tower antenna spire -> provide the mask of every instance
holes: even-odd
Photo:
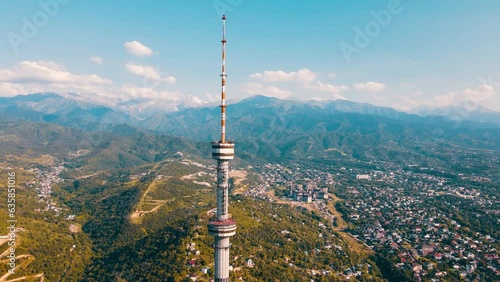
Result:
[[[226,139],[226,126],[225,122],[226,106],[226,94],[225,90],[226,82],[226,77],[227,77],[225,64],[226,54],[225,55],[226,42],[227,42],[225,38],[226,28],[226,17],[227,16],[223,15],[222,20],[222,61],[221,84],[221,106],[220,104],[221,110],[221,143],[225,143]]]

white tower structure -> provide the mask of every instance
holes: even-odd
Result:
[[[226,140],[225,120],[226,106],[225,91],[226,81],[225,58],[225,47],[226,43],[225,34],[225,24],[226,18],[224,15],[222,18],[223,25],[222,40],[222,71],[221,76],[222,80],[221,103],[221,140],[212,142],[212,158],[217,160],[217,207],[216,218],[208,223],[208,232],[215,237],[214,249],[215,267],[215,274],[214,278],[216,282],[224,282],[229,281],[229,261],[230,237],[235,235],[237,229],[235,220],[230,217],[228,211],[229,169],[229,160],[234,159],[234,142]]]

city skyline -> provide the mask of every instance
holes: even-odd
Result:
[[[500,3],[485,0],[481,6],[467,1],[456,1],[452,4],[410,1],[383,1],[355,3],[343,1],[323,1],[294,3],[254,1],[152,1],[148,4],[89,1],[85,2],[47,0],[43,1],[26,1],[22,5],[7,1],[0,14],[4,22],[0,28],[2,53],[0,57],[0,97],[39,92],[76,93],[91,100],[112,103],[118,100],[143,99],[170,102],[189,101],[192,106],[218,102],[218,86],[212,75],[219,72],[219,44],[212,39],[221,36],[217,23],[224,12],[232,24],[228,32],[230,39],[228,71],[232,74],[228,88],[232,98],[238,100],[257,94],[281,98],[330,100],[344,99],[407,110],[421,106],[450,106],[470,102],[500,111],[500,99],[496,92],[500,79],[498,68],[500,41],[494,34],[500,21],[494,12]]]

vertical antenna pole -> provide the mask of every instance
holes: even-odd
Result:
[[[226,136],[225,128],[226,130],[225,121],[226,108],[225,93],[226,80],[225,59],[225,48],[226,44],[225,33],[225,24],[226,18],[225,14],[222,18],[223,25],[222,36],[222,65],[221,82],[222,86],[221,93],[221,106],[220,104],[221,110],[221,143],[225,143]]]

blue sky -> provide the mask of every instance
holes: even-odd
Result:
[[[500,2],[494,0],[472,1],[457,0],[440,1],[424,0],[330,1],[211,0],[207,1],[185,0],[127,1],[69,0],[3,1],[0,14],[0,96],[7,96],[36,92],[53,91],[61,93],[74,92],[85,98],[107,103],[139,98],[166,103],[200,104],[217,100],[220,90],[220,62],[221,12],[227,14],[227,44],[228,97],[239,100],[254,94],[301,99],[345,99],[408,110],[420,106],[449,106],[466,102],[470,105],[482,105],[500,111],[500,99],[497,90],[500,86],[500,16]]]

